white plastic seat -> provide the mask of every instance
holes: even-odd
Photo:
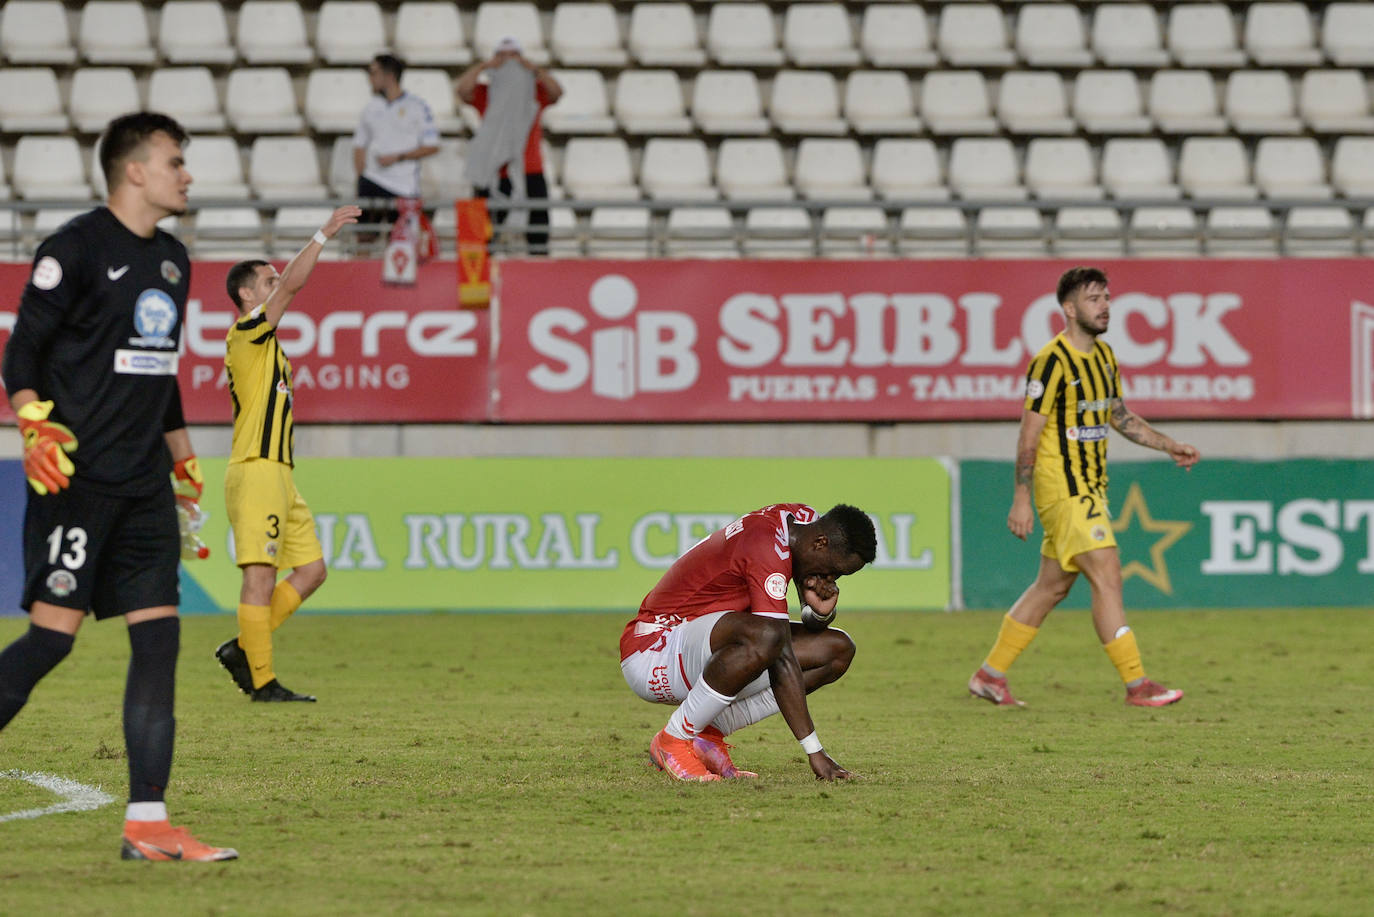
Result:
[[[920,133],[923,127],[922,121],[916,115],[911,84],[902,71],[855,70],[846,79],[844,94],[844,114],[856,134],[899,135]]]
[[[1322,64],[1322,55],[1315,45],[1315,30],[1307,4],[1295,2],[1257,2],[1249,5],[1246,14],[1244,28],[1244,47],[1258,65],[1268,67],[1312,66]]]
[[[4,232],[14,229],[17,224],[18,216],[17,211],[12,211],[7,215],[0,215],[0,238],[5,238]],[[7,180],[7,175],[2,161],[0,161],[0,200],[9,200],[12,196],[12,190]]]
[[[583,256],[584,234],[574,211],[570,207],[559,206],[549,208],[549,255],[555,258],[575,258]]]
[[[1070,3],[1031,3],[1020,7],[1016,21],[1015,49],[1022,59],[1032,67],[1090,67],[1094,58],[1086,47],[1086,39],[1082,17],[1077,5]]]
[[[1153,6],[1143,3],[1104,3],[1096,7],[1093,18],[1092,35],[1093,50],[1105,66],[1154,68],[1168,66],[1169,56],[1163,47],[1158,15]]]
[[[278,208],[272,218],[270,229],[271,236],[270,255],[275,258],[292,258],[312,237],[314,232],[331,218],[333,209],[327,206],[307,206],[285,206]],[[326,245],[319,255],[319,260],[338,260],[342,257],[341,246],[337,244]]]
[[[1056,73],[1045,71],[1013,71],[1003,75],[999,83],[996,112],[998,117],[1009,132],[1015,134],[1070,134],[1075,132],[1076,124],[1068,114],[1067,98],[1062,78]]]
[[[92,190],[86,179],[80,151],[75,139],[69,136],[42,136],[26,135],[18,140],[14,152],[12,178],[15,193],[22,199],[86,200],[92,196]]]
[[[258,197],[271,200],[328,198],[328,191],[321,179],[317,153],[314,140],[304,137],[257,137],[251,146],[249,157],[249,184]]]
[[[862,154],[858,142],[847,138],[805,138],[799,142],[794,170],[795,183],[802,197],[813,200],[869,200],[874,195],[866,180]]]
[[[35,211],[33,228],[35,237],[39,239],[45,239],[72,219],[86,212],[90,208],[82,207],[59,207],[57,208],[42,208]]]
[[[693,207],[689,208],[674,208],[669,211],[666,224],[665,254],[670,257],[726,258],[739,258],[739,251],[735,236],[734,222],[729,211],[721,207]]]
[[[584,69],[580,70],[554,70],[553,75],[563,88],[563,93],[556,103],[546,109],[543,115],[543,124],[546,131],[555,134],[603,134],[616,132],[616,123],[610,114],[605,83],[600,70]]]
[[[154,62],[156,55],[151,42],[146,15],[142,4],[136,0],[90,0],[82,7],[78,36],[78,46],[84,59],[94,64],[148,65]]]
[[[783,21],[783,48],[788,58],[799,67],[852,67],[860,64],[860,55],[855,47],[848,14],[841,3],[825,2],[821,3],[796,3],[788,6]]]
[[[711,57],[723,66],[764,67],[781,66],[785,60],[777,45],[777,35],[772,13],[767,4],[752,2],[724,2],[712,5],[707,22],[706,48]]]
[[[285,68],[276,67],[237,68],[228,75],[225,94],[225,113],[234,130],[244,133],[295,133],[303,130],[304,122],[297,109],[295,95],[289,74]]]
[[[1040,257],[1047,253],[1047,243],[1044,220],[1039,211],[1031,207],[1003,206],[993,206],[980,208],[975,223],[975,243],[980,257],[1007,258]]]
[[[471,197],[473,193],[470,183],[464,175],[466,152],[466,141],[458,138],[440,138],[438,152],[421,160],[420,184],[422,197],[429,201],[440,201],[446,205],[455,200]],[[348,173],[356,189],[356,176],[350,165]],[[345,196],[350,196],[355,192],[351,190]]]
[[[628,63],[628,56],[621,42],[614,6],[607,2],[564,2],[555,7],[552,22],[550,43],[554,56],[565,67],[622,67]]]
[[[955,194],[965,199],[1026,198],[1027,192],[1020,182],[1015,150],[1009,140],[1002,138],[958,138],[951,146],[948,170],[949,185]]]
[[[11,65],[38,64],[70,65],[76,61],[76,51],[72,44],[65,8],[60,0],[9,0],[0,7],[0,50]]]
[[[1200,228],[1195,212],[1189,208],[1180,206],[1148,206],[1136,208],[1131,214],[1128,229],[1127,242],[1128,254],[1136,256],[1172,257],[1193,257],[1201,255],[1201,237]]]
[[[1074,83],[1072,109],[1073,115],[1086,132],[1094,134],[1132,134],[1149,133],[1153,127],[1153,121],[1144,114],[1140,87],[1134,73],[1127,70],[1091,70],[1079,72]]]
[[[982,73],[975,71],[934,71],[927,74],[922,85],[921,98],[921,115],[931,132],[938,135],[992,134],[998,132],[998,123],[991,113],[987,85]]]
[[[1255,182],[1266,197],[1273,199],[1305,199],[1330,198],[1333,190],[1326,180],[1324,155],[1316,140],[1308,137],[1268,137],[1260,140],[1256,147],[1254,171]]]
[[[719,148],[716,169],[716,183],[726,198],[733,200],[793,200],[796,194],[788,182],[781,146],[773,139],[745,139],[731,138],[722,141]]]
[[[235,139],[225,136],[207,136],[197,138],[185,146],[186,167],[194,179],[189,191],[191,199],[247,199],[250,195],[250,189],[245,181],[240,151]],[[350,188],[348,194],[352,195],[355,189]]]
[[[1225,94],[1224,111],[1237,132],[1243,134],[1293,134],[1302,131],[1302,121],[1296,115],[1296,103],[1292,84],[1285,72],[1278,70],[1261,71],[1234,71],[1228,76]]]
[[[1349,257],[1356,255],[1356,224],[1349,211],[1345,207],[1329,206],[1298,206],[1289,210],[1284,221],[1282,241],[1282,254],[1289,256],[1330,258]]]
[[[963,211],[952,207],[904,208],[899,218],[897,245],[898,252],[901,256],[911,258],[961,258],[969,256],[968,223]]]
[[[464,27],[455,4],[440,3],[427,0],[409,0],[397,6],[393,41],[397,54],[411,67],[456,67],[469,65],[472,60],[472,53],[468,46]]]
[[[304,110],[305,117],[312,130],[321,133],[352,133],[357,128],[361,111],[373,94],[366,72],[358,67],[345,68],[313,69],[307,77]]]
[[[706,55],[700,44],[695,19],[690,6],[684,2],[643,2],[634,4],[631,11],[627,45],[632,56],[643,66],[700,67],[706,63]]]
[[[357,196],[357,174],[354,167],[352,138],[347,136],[335,137],[330,150],[326,171],[327,186],[333,196],[343,198]],[[422,194],[428,197],[423,185],[426,161],[435,157],[429,157],[421,161],[422,171]],[[197,181],[193,188],[193,193],[200,180],[197,175]]]
[[[256,209],[248,207],[205,208],[196,212],[193,222],[194,239],[192,249],[196,257],[208,260],[236,260],[248,258],[264,258],[268,255],[261,216]]]
[[[757,79],[752,70],[731,71],[702,71],[696,76],[692,96],[692,114],[703,133],[735,135],[768,133],[770,122],[763,117],[761,96]]]
[[[745,256],[759,258],[806,258],[815,255],[815,235],[811,219],[805,211],[793,208],[757,207],[749,210],[745,215],[743,247]]]
[[[1123,224],[1120,213],[1115,207],[1075,207],[1059,208],[1054,219],[1054,230],[1051,248],[1054,256],[1064,258],[1087,258],[1120,257],[1124,252]]]
[[[1230,9],[1222,3],[1182,3],[1171,7],[1168,19],[1168,48],[1180,65],[1186,67],[1229,68],[1243,66],[1246,60],[1244,52],[1238,47],[1235,24]]]
[[[1216,87],[1210,74],[1202,70],[1163,70],[1155,73],[1151,80],[1149,92],[1149,110],[1162,132],[1172,134],[1191,134],[1224,133],[1227,129],[1227,123],[1220,113]]]
[[[0,132],[18,134],[66,131],[69,127],[69,119],[63,109],[56,73],[51,69],[44,67],[24,67],[0,70]]]
[[[453,81],[445,70],[437,68],[415,68],[407,67],[403,72],[401,83],[402,88],[425,102],[429,107],[437,130],[442,134],[458,134],[464,130],[464,121],[457,110]]]
[[[768,112],[774,125],[784,134],[841,135],[848,133],[848,124],[840,115],[838,85],[830,73],[821,71],[782,70],[774,78]]]
[[[1374,115],[1371,111],[1369,91],[1361,72],[1353,69],[1334,70],[1326,69],[1313,69],[1304,74],[1299,92],[1299,110],[1311,129],[1319,133],[1374,133]]]
[[[515,37],[521,44],[523,57],[538,65],[547,65],[550,59],[537,9],[534,3],[523,0],[487,0],[478,6],[474,26],[473,42],[479,60],[491,57],[498,42],[503,38],[509,36]]]
[[[316,46],[322,61],[330,66],[367,64],[376,54],[385,50],[388,45],[380,6],[373,0],[324,0],[319,7],[316,25]]]
[[[627,207],[594,207],[590,213],[587,252],[590,257],[626,259],[648,258],[653,244],[649,213],[646,209]]]
[[[1321,43],[1324,51],[1334,64],[1343,67],[1366,67],[1374,65],[1374,6],[1366,2],[1336,2],[1326,7],[1322,22]]]
[[[1250,179],[1250,162],[1244,146],[1237,137],[1190,137],[1184,140],[1181,146],[1178,165],[1178,182],[1185,194],[1196,198],[1253,199],[1257,197],[1258,191]]]
[[[1331,176],[1333,185],[1340,194],[1350,197],[1374,197],[1374,137],[1343,137],[1338,139],[1333,150],[1331,164]]]
[[[570,197],[577,199],[637,199],[641,196],[634,180],[628,148],[624,140],[617,138],[598,138],[576,137],[566,143],[563,159],[563,183]]]
[[[1219,206],[1211,209],[1208,213],[1205,225],[1205,250],[1210,257],[1274,257],[1277,253],[1277,229],[1272,215],[1266,208],[1255,206]]]
[[[887,257],[892,254],[887,218],[882,208],[857,206],[835,206],[826,208],[821,215],[820,226],[820,254],[825,257],[838,258],[862,258]]]
[[[1032,194],[1038,198],[1080,199],[1087,200],[1103,198],[1102,188],[1098,185],[1092,151],[1086,141],[1080,138],[1034,138],[1027,146],[1025,169],[1025,183]]]
[[[628,134],[691,134],[693,126],[685,111],[682,85],[675,71],[664,70],[623,70],[617,79],[613,104],[613,114]]]
[[[675,139],[656,137],[646,143],[641,164],[641,182],[646,195],[653,199],[682,200],[716,200],[720,196],[711,181],[710,163],[707,148],[700,139]]]
[[[898,4],[870,3],[864,9],[860,32],[860,47],[864,56],[876,67],[915,68],[928,68],[937,65],[938,58],[932,46],[929,27],[922,9],[918,4]]]
[[[236,57],[236,51],[230,40],[227,22],[223,6],[215,0],[170,0],[161,7],[158,37],[158,47],[164,59],[170,64],[208,64],[225,65],[233,63]]]
[[[236,33],[236,40],[240,55],[249,65],[272,64],[303,64],[313,62],[314,54],[307,40],[305,22],[300,5],[294,0],[245,0],[239,9]]]
[[[949,200],[950,191],[943,179],[938,154],[933,142],[927,139],[906,139],[882,138],[874,146],[871,173],[871,184],[880,197],[891,200]]]
[[[101,133],[113,118],[143,108],[132,70],[124,67],[95,67],[79,69],[73,72],[68,105],[72,120],[78,131],[85,133]]]
[[[969,67],[978,68],[1011,66],[1017,57],[1008,45],[1007,27],[1001,10],[997,5],[989,3],[949,3],[942,8],[937,29],[936,46],[941,56],[953,67]]]
[[[1100,167],[1101,183],[1110,196],[1121,199],[1177,198],[1181,194],[1178,186],[1173,183],[1173,173],[1167,150],[1161,140],[1142,138],[1111,138],[1104,143]]]

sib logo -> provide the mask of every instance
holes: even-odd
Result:
[[[174,345],[171,335],[176,326],[178,318],[175,305],[169,294],[157,289],[147,289],[139,295],[135,306],[134,325],[140,337],[131,339],[130,343],[148,346],[169,347]]]

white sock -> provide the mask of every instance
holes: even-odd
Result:
[[[733,701],[713,721],[714,726],[726,735],[762,720],[767,717],[780,712],[772,689],[768,688],[758,693]]]
[[[665,729],[672,736],[685,740],[694,738],[699,730],[708,727],[719,713],[734,700],[715,691],[702,679],[689,692],[686,698],[673,713]]]
[[[126,821],[152,822],[167,821],[168,817],[165,802],[132,802],[127,805],[126,816]]]

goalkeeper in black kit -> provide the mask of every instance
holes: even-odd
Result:
[[[23,438],[25,471],[30,484],[23,533],[25,577],[22,604],[31,619],[27,633],[0,652],[0,730],[19,713],[36,684],[69,654],[84,617],[125,618],[131,649],[122,713],[131,786],[120,855],[125,859],[211,861],[237,858],[236,850],[207,845],[169,822],[164,797],[173,758],[175,668],[180,645],[178,566],[181,548],[176,499],[197,499],[204,483],[185,426],[177,377],[177,353],[191,270],[185,246],[156,225],[161,218],[186,211],[190,179],[181,150],[188,137],[176,120],[144,111],[112,120],[100,142],[99,157],[110,191],[107,204],[68,221],[39,247],[0,371]]]

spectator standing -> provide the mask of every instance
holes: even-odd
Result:
[[[401,88],[400,82],[405,64],[392,54],[378,54],[367,67],[374,95],[364,108],[353,138],[354,171],[358,174],[357,191],[360,198],[420,198],[420,160],[439,151],[439,134],[430,108],[423,100]],[[362,223],[395,222],[396,208],[365,210]]]

